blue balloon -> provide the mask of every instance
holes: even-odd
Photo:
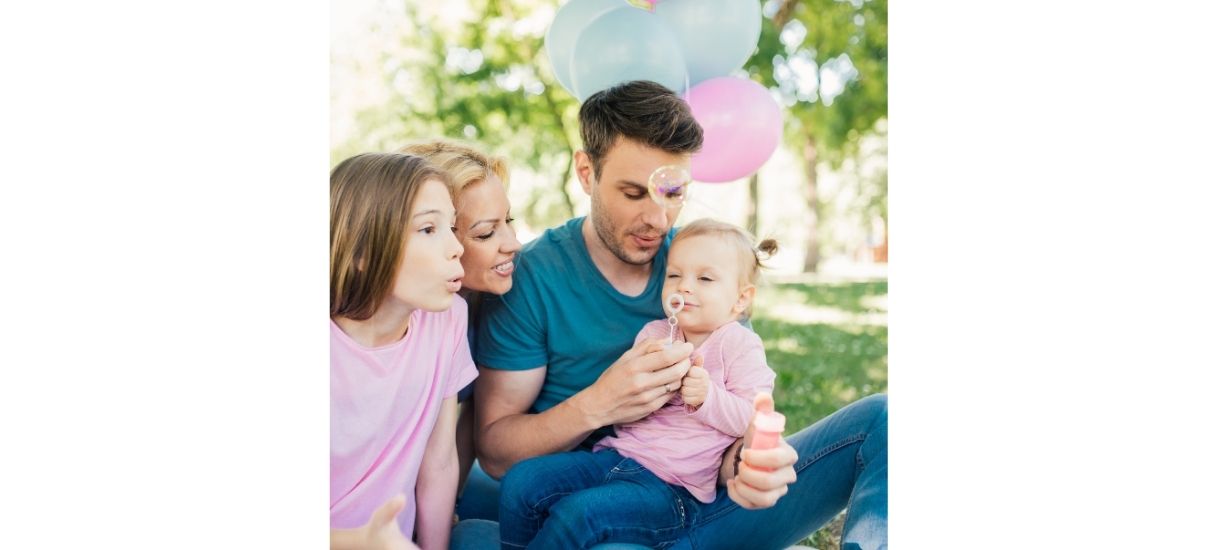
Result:
[[[569,65],[577,98],[582,102],[593,94],[616,84],[632,80],[652,80],[678,93],[684,92],[688,81],[685,61],[679,45],[665,21],[654,14],[631,6],[625,6],[607,12],[594,19],[578,36]]]
[[[682,50],[692,86],[711,78],[726,76],[743,65],[757,47],[761,29],[761,8],[759,0],[663,0],[656,3],[655,13],[666,22]]]
[[[568,63],[572,56],[577,38],[582,30],[593,20],[609,10],[624,6],[623,0],[571,0],[560,7],[546,33],[544,41],[546,51],[556,78],[567,91],[576,96]]]

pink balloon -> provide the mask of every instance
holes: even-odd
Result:
[[[704,134],[703,147],[692,159],[692,178],[704,182],[726,182],[746,177],[760,168],[778,147],[782,131],[782,117],[780,108],[767,89],[752,80],[727,76],[708,79],[692,87],[686,97],[694,116],[701,126]]]

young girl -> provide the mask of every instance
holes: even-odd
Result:
[[[713,502],[721,459],[728,446],[744,435],[754,412],[754,396],[772,391],[775,375],[767,364],[761,339],[737,321],[749,314],[760,270],[760,253],[774,254],[776,242],[766,239],[756,250],[748,233],[732,225],[704,218],[686,226],[674,237],[668,255],[663,297],[680,294],[686,303],[677,316],[679,330],[673,339],[692,343],[703,364],[691,367],[667,404],[640,421],[616,426],[616,435],[601,440],[592,452],[576,451],[533,458],[511,468],[502,482],[500,519],[502,548],[585,548],[608,541],[664,547],[683,537],[700,513],[701,505]],[[654,339],[662,346],[671,333],[667,319],[646,323],[635,340]]]
[[[423,548],[447,549],[458,477],[455,441],[456,393],[477,376],[466,340],[467,310],[458,293],[463,273],[459,258],[463,250],[453,233],[455,214],[446,174],[412,154],[362,154],[341,162],[331,174],[331,548],[412,548],[412,538]]]
[[[397,151],[420,156],[450,175],[457,216],[456,235],[464,250],[461,261],[465,274],[459,295],[467,302],[469,314],[468,340],[473,357],[476,350],[473,335],[479,321],[480,302],[485,295],[503,295],[511,289],[516,254],[522,247],[513,227],[506,187],[509,179],[508,164],[504,158],[485,154],[471,146],[448,140],[431,140],[402,147]],[[460,467],[458,515],[462,518],[495,519],[499,498],[477,498],[490,490],[496,490],[489,477],[477,471],[473,498],[463,498],[463,489],[475,458],[474,439],[473,383],[458,393],[459,409],[456,440]]]

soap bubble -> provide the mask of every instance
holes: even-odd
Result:
[[[648,191],[653,200],[662,206],[668,208],[681,207],[689,196],[691,179],[689,170],[683,166],[673,165],[666,165],[658,168],[650,175],[648,182]]]

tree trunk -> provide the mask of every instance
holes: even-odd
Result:
[[[802,151],[807,182],[804,188],[804,194],[808,216],[806,247],[803,271],[809,273],[816,273],[820,259],[819,242],[817,235],[817,230],[820,219],[820,209],[818,204],[816,164],[818,158],[815,139],[812,135],[808,135]]]
[[[783,27],[793,18],[795,9],[798,3],[798,0],[784,0],[774,15],[772,20],[778,30],[783,30]]]
[[[552,93],[555,87],[545,81],[535,66],[535,77],[544,84],[543,96],[548,106],[548,111],[552,114],[556,129],[563,138],[567,148],[567,157],[566,168],[559,178],[557,188],[565,206],[568,218],[575,217],[574,205],[572,199],[567,190],[566,184],[572,169],[574,148],[564,127],[561,111],[555,102]]]
[[[558,189],[566,207],[567,217],[568,219],[575,217],[573,201],[567,191],[566,185],[573,166],[573,155],[570,150],[567,159],[566,168],[560,176],[558,182]]]
[[[757,171],[750,176],[749,183],[749,192],[747,208],[747,227],[749,232],[757,238],[759,234],[758,216],[759,202],[759,177]]]

